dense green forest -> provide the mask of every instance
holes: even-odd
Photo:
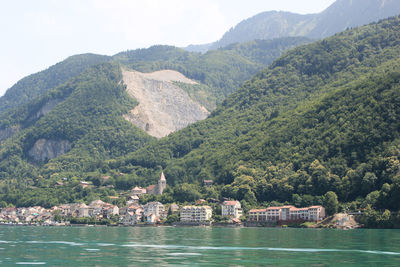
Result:
[[[73,56],[43,71],[24,78],[8,90],[4,96],[0,98],[0,130],[22,123],[26,124],[28,118],[51,99],[63,100],[64,96],[48,95],[47,92],[75,77],[91,66],[110,61],[135,70],[145,72],[150,72],[165,69],[171,69],[179,71],[187,76],[200,82],[199,86],[187,86],[183,89],[188,91],[193,98],[212,109],[228,95],[238,88],[241,84],[273,61],[288,49],[311,42],[309,38],[295,37],[264,41],[255,41],[243,44],[232,45],[225,48],[203,54],[187,52],[179,48],[168,46],[154,46],[147,49],[140,49],[118,53],[112,57],[90,54],[79,55]],[[74,90],[71,86],[70,91]]]
[[[396,17],[378,23],[344,32],[328,39],[295,49],[281,57],[265,70],[253,78],[215,110],[207,120],[200,122],[120,159],[108,162],[111,169],[135,174],[143,179],[142,183],[157,177],[156,173],[163,168],[169,183],[179,191],[185,186],[192,196],[222,196],[243,200],[254,205],[258,203],[274,201],[284,202],[288,201],[300,205],[321,203],[324,195],[329,191],[335,192],[340,201],[355,209],[369,205],[378,209],[399,210],[400,168],[399,160],[400,152],[399,125],[400,107],[399,81],[400,75],[400,19]],[[217,185],[208,192],[201,188],[202,179],[213,179]]]
[[[0,148],[0,170],[1,184],[5,184],[18,187],[43,186],[48,186],[51,180],[59,180],[64,177],[70,178],[74,175],[65,172],[72,170],[75,175],[80,171],[101,166],[101,162],[106,159],[123,155],[129,151],[134,151],[153,139],[144,132],[123,119],[122,115],[124,115],[137,104],[128,95],[125,90],[125,86],[121,84],[121,72],[118,64],[103,63],[90,68],[77,77],[47,93],[42,99],[59,98],[66,98],[46,115],[39,118],[33,124],[22,130],[14,136],[3,143]],[[35,160],[28,152],[39,139],[53,140],[57,141],[66,140],[73,145],[69,152],[53,161],[45,162]]]
[[[290,37],[271,40],[263,40],[253,41],[243,44],[236,44],[216,50],[210,51],[204,54],[191,52],[188,52],[182,49],[170,46],[154,46],[147,49],[139,49],[119,53],[113,57],[114,60],[129,68],[144,72],[150,72],[165,69],[172,69],[180,72],[186,76],[199,82],[204,86],[199,90],[211,97],[215,102],[210,104],[214,106],[222,101],[239,87],[244,82],[271,63],[285,51],[291,48],[304,44],[309,43],[311,39],[300,37]]]
[[[208,118],[159,140],[137,136],[139,132],[119,117],[136,103],[125,95],[124,87],[119,83],[121,74],[116,64],[105,64],[92,68],[77,78],[49,93],[68,92],[69,83],[75,83],[72,93],[57,93],[67,99],[31,127],[8,140],[0,147],[1,203],[18,205],[39,204],[46,206],[58,203],[80,200],[85,201],[116,194],[118,190],[127,190],[136,185],[144,186],[154,183],[163,169],[169,186],[162,196],[147,196],[143,201],[156,199],[166,203],[175,201],[181,202],[223,197],[241,200],[245,210],[270,203],[291,203],[297,206],[326,203],[337,198],[341,209],[351,210],[366,209],[371,224],[380,218],[386,218],[384,210],[399,211],[400,196],[400,17],[396,17],[366,26],[346,31],[324,40],[290,50],[248,81],[237,91],[226,98]],[[27,163],[26,149],[39,137],[67,139],[75,143],[73,149],[65,155],[37,165]],[[182,53],[169,47],[153,47],[162,54],[158,56],[148,50],[127,52],[118,56],[121,63],[142,70],[157,70],[165,67],[172,68],[178,57],[171,61],[168,53]],[[198,72],[191,72],[182,65],[178,70],[192,78],[203,70],[195,59]],[[90,181],[95,187],[82,189],[78,184],[79,180]],[[203,188],[203,179],[215,180],[212,188]],[[54,183],[63,177],[67,178],[63,187],[55,187]],[[212,60],[211,54],[220,50],[203,54],[204,59]],[[226,54],[240,46],[226,47]],[[213,85],[212,78],[205,75],[203,79]],[[166,57],[155,64],[151,57],[159,58]],[[121,136],[121,143],[109,137]],[[372,209],[383,210],[379,216]],[[260,57],[249,53],[243,56]],[[85,118],[83,114],[97,114]],[[126,129],[133,131],[131,137]],[[103,176],[111,176],[106,181]]]
[[[39,96],[49,90],[65,82],[81,73],[89,67],[109,60],[110,57],[92,54],[84,54],[72,56],[61,62],[45,70],[35,74],[30,75],[22,79],[7,91],[4,96],[0,98],[0,114],[4,112],[17,107],[20,105],[28,103],[33,99]]]
[[[38,197],[28,197],[30,204],[34,205],[34,199],[43,199],[43,195],[50,195],[46,207],[58,197],[52,193],[44,194],[41,190],[50,190],[55,182],[65,178],[71,181],[65,189],[75,190],[74,181],[91,179],[98,183],[102,173],[106,173],[110,166],[104,161],[132,152],[154,140],[143,132],[125,121],[122,116],[135,106],[136,102],[126,94],[122,85],[120,67],[132,67],[141,71],[152,71],[166,68],[184,71],[188,76],[190,71],[204,78],[200,85],[182,86],[192,98],[204,104],[211,110],[215,109],[216,101],[222,101],[227,93],[222,89],[238,85],[283,53],[286,49],[308,42],[306,38],[285,38],[280,40],[266,41],[257,41],[211,52],[204,55],[197,53],[188,53],[181,49],[165,46],[159,46],[121,53],[112,58],[93,55],[83,55],[72,57],[42,72],[27,77],[9,90],[8,96],[29,96],[32,100],[27,102],[17,98],[3,97],[11,101],[15,107],[0,113],[0,187],[7,192],[15,192],[16,197],[6,194],[1,197],[6,201],[18,205],[26,205],[25,197],[33,194]],[[51,159],[47,158],[41,159],[34,158],[31,153],[38,140],[48,140],[58,143],[62,142],[70,144],[71,149],[64,155]],[[119,178],[117,188],[125,188],[134,183],[137,177],[134,173],[128,177]],[[1,130],[16,129],[13,135],[1,137]],[[70,193],[70,201],[82,198]],[[103,60],[111,63],[99,63]]]

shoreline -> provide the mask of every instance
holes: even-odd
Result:
[[[4,223],[0,223],[0,226],[19,227],[25,226],[36,227],[119,227],[167,227],[197,227],[220,228],[278,228],[287,229],[285,228],[298,229],[300,228],[305,229],[334,229],[343,230],[366,229],[392,229],[390,228],[374,228],[356,227],[352,228],[334,227],[322,227],[318,226],[312,227],[303,227],[299,225],[289,225],[291,226],[283,225],[265,225],[243,224],[186,224],[188,223],[180,224],[139,224],[133,225],[111,224],[107,225],[97,224],[32,224],[26,223],[22,224]]]

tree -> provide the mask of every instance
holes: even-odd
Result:
[[[172,215],[168,215],[166,220],[165,223],[170,224],[175,223],[173,222],[177,222],[181,219],[180,218],[178,214],[170,214]]]
[[[338,209],[338,199],[336,193],[332,191],[328,191],[324,196],[324,206],[326,210],[327,215],[332,215],[336,213]]]

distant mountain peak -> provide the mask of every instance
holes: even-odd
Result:
[[[225,33],[220,40],[206,46],[199,45],[190,47],[190,49],[201,49],[202,53],[206,49],[215,49],[223,47],[233,43],[241,43],[259,39],[264,40],[286,37],[301,36],[315,39],[319,39],[331,36],[348,28],[360,26],[386,18],[400,14],[400,1],[396,0],[338,0],[323,11],[317,14],[309,14],[305,15],[297,14],[285,11],[268,11],[262,12],[252,17],[245,19]]]

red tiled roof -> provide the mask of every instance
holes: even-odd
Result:
[[[271,210],[280,209],[283,207],[268,207],[267,210]]]
[[[286,206],[282,206],[282,208],[296,208],[292,205],[284,205]]]
[[[239,202],[235,200],[233,201],[225,201],[224,200],[223,205],[229,205],[234,206]]]
[[[157,185],[151,185],[145,188],[147,189],[145,190],[149,191],[153,190],[156,186]]]
[[[248,212],[263,212],[267,211],[267,209],[252,209]]]
[[[322,206],[320,205],[317,205],[313,206],[308,207],[314,209],[317,208],[322,208]]]
[[[289,211],[304,211],[309,209],[307,208],[298,208],[294,207],[289,209],[291,210]]]

